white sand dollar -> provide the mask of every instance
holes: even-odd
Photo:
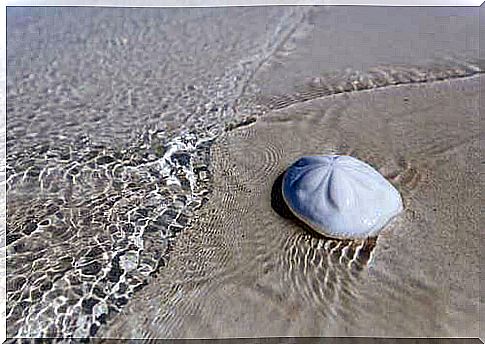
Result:
[[[337,238],[364,238],[374,236],[393,218],[403,210],[402,198],[397,190],[382,175],[369,165],[355,158],[348,156],[331,155],[333,156],[312,156],[302,157],[291,166],[284,175],[282,188],[284,200],[294,215],[307,224],[316,231],[327,236]]]

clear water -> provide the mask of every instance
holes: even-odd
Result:
[[[414,63],[394,58],[364,65],[354,63],[350,60],[323,67],[304,56],[309,39],[314,39],[322,29],[315,25],[334,13],[326,8],[304,7],[266,7],[260,8],[152,9],[66,8],[10,8],[7,12],[7,323],[8,336],[37,337],[91,337],[110,323],[140,290],[147,286],[169,261],[172,247],[199,210],[211,197],[212,184],[211,146],[224,133],[238,127],[250,125],[267,112],[325,96],[399,84],[419,83],[474,75],[480,71],[477,59],[458,57],[450,48],[445,62],[431,59],[436,51]],[[472,16],[456,29],[467,31]],[[474,36],[467,43],[473,56]],[[280,70],[285,65],[290,71]]]

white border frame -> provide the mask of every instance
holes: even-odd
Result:
[[[343,5],[362,6],[438,6],[443,7],[468,6],[479,7],[484,2],[480,0],[382,0],[365,0],[361,1],[329,0],[312,1],[308,0],[229,0],[84,0],[80,1],[72,0],[6,0],[5,4],[0,6],[0,50],[1,54],[0,79],[0,125],[2,132],[2,138],[1,153],[5,158],[0,160],[3,165],[0,169],[0,194],[3,198],[3,202],[0,208],[0,233],[3,237],[0,241],[0,342],[3,343],[6,339],[6,217],[6,108],[6,6],[77,6],[84,7],[88,6],[101,7],[206,7],[251,6],[298,5],[334,5],[339,6]]]

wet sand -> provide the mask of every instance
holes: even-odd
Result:
[[[479,141],[481,136],[478,117],[479,83],[483,83],[478,56],[477,10],[471,9],[420,9],[336,7],[269,7],[263,8],[174,10],[94,9],[37,10],[25,27],[12,25],[9,48],[8,199],[8,293],[9,333],[30,336],[85,336],[91,333],[104,338],[192,338],[290,336],[476,336],[478,332],[479,268]],[[290,216],[281,201],[278,182],[285,169],[302,154],[347,153],[374,165],[402,192],[407,210],[376,239],[360,242],[329,240],[307,230]],[[81,26],[75,11],[84,17],[89,25]],[[32,60],[30,50],[40,54]]]
[[[333,96],[296,105],[268,114],[253,125],[230,132],[220,140],[212,150],[215,189],[198,222],[180,238],[167,269],[153,285],[157,288],[147,288],[106,335],[110,337],[198,337],[311,336],[478,336],[479,261],[478,202],[479,154],[478,97],[479,77],[419,85],[398,86]],[[371,163],[392,181],[403,194],[407,210],[378,237],[375,247],[368,248],[364,243],[340,242],[319,237],[305,230],[296,222],[279,215],[271,205],[274,181],[300,155],[328,153],[350,154]]]
[[[351,7],[312,11],[300,26],[254,74],[248,94],[238,102],[241,109],[262,108],[267,112],[220,137],[211,149],[211,168],[214,188],[207,204],[197,215],[197,219],[178,241],[167,267],[148,288],[144,289],[101,336],[105,337],[144,338],[193,338],[301,336],[475,337],[479,330],[479,185],[480,133],[478,112],[481,77],[465,71],[479,70],[476,12],[466,9],[455,18],[449,9],[356,9]],[[401,191],[405,202],[405,212],[375,240],[353,242],[330,240],[316,235],[289,216],[279,196],[278,184],[285,169],[302,154],[349,154],[372,164]],[[403,10],[412,21],[404,22]],[[357,26],[368,28],[358,33]]]

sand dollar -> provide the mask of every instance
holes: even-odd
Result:
[[[284,200],[294,215],[318,232],[326,236],[337,238],[363,238],[375,236],[397,215],[403,210],[402,199],[397,189],[371,166],[355,158],[349,156],[334,155],[330,156],[307,156],[301,158],[291,165],[284,175],[282,188]]]

